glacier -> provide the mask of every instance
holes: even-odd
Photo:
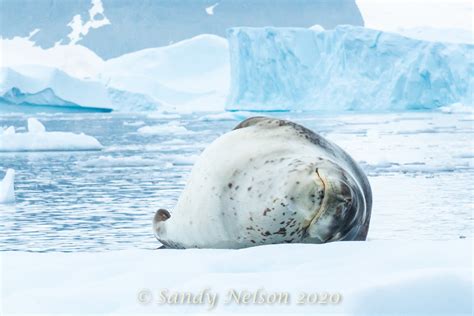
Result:
[[[226,110],[307,110],[340,111],[352,110],[365,111],[392,111],[433,109],[458,102],[471,106],[474,81],[473,45],[423,41],[404,37],[400,35],[358,27],[344,25],[326,31],[297,28],[255,28],[243,27],[229,29],[227,34],[229,42],[231,70],[231,84]]]

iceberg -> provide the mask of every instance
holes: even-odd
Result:
[[[223,110],[229,86],[230,75],[227,39],[218,36],[203,34],[165,47],[151,48],[123,55],[106,61],[103,72],[97,78],[111,89],[116,89],[147,96],[151,104],[156,103],[161,104],[167,108],[179,110],[185,109],[200,110]],[[155,108],[146,108],[146,110],[154,110]]]
[[[430,42],[407,38],[400,35],[353,26],[339,26],[332,30],[325,31],[297,28],[233,28],[228,30],[231,61],[231,86],[226,110],[304,110],[343,111],[348,110],[375,111],[427,110],[458,102],[471,106],[474,82],[474,63],[471,57],[474,51],[474,45]]]
[[[24,65],[13,68],[9,67],[0,67],[0,93],[4,94],[18,89],[23,92],[34,94],[43,91],[40,95],[49,94],[50,89],[54,92],[54,96],[68,102],[86,107],[107,108],[111,108],[112,104],[108,95],[107,88],[100,82],[89,79],[82,79],[71,76],[59,69],[45,66],[35,65]],[[46,103],[49,105],[55,105],[57,104]],[[33,97],[29,96],[30,100]],[[40,97],[36,96],[37,100]]]
[[[26,93],[15,87],[5,93],[0,99],[0,112],[6,111],[9,112],[51,112],[49,111],[58,112],[110,112],[113,110],[106,108],[86,107],[64,100],[56,95],[50,87],[35,93]]]
[[[22,133],[16,133],[14,127],[10,127],[4,131],[0,130],[0,152],[40,151],[72,151],[95,150],[101,150],[102,146],[96,138],[82,133],[78,134],[67,132],[47,132],[43,124],[35,118],[28,118],[28,132]]]
[[[15,201],[14,182],[15,170],[13,169],[7,169],[5,176],[1,182],[0,180],[0,204],[5,204],[14,203]]]

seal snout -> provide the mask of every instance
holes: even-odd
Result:
[[[312,221],[307,231],[309,239],[313,242],[324,243],[330,241],[343,240],[350,234],[361,215],[358,211],[359,205],[359,197],[355,188],[356,184],[350,175],[344,172],[340,167],[330,164],[316,170],[317,175],[324,185],[324,197],[319,211]]]
[[[165,209],[158,209],[160,210],[156,211],[154,218],[154,223],[163,222],[167,220],[171,217],[171,214]]]

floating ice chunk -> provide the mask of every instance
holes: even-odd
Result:
[[[470,106],[467,106],[463,104],[458,102],[459,103],[454,103],[450,105],[444,106],[440,108],[440,111],[444,113],[450,114],[457,113],[465,113],[474,114],[474,107]]]
[[[36,119],[30,118],[28,121],[28,132],[22,133],[15,133],[14,128],[10,127],[0,135],[0,152],[31,151],[66,151],[89,150],[101,150],[102,146],[98,140],[93,137],[83,133],[79,134],[68,132],[47,132],[43,124]]]
[[[5,176],[1,182],[0,180],[0,204],[15,203],[14,180],[15,173],[14,169],[8,169]]]
[[[0,135],[10,135],[15,134],[15,127],[13,126],[9,126],[11,127],[7,127],[4,131],[1,127],[0,130]]]
[[[144,121],[128,122],[127,121],[122,124],[125,126],[140,126],[145,125],[145,122]]]
[[[147,159],[139,157],[119,157],[105,156],[101,156],[96,159],[91,159],[86,161],[78,162],[77,164],[83,167],[96,168],[122,167],[135,167],[160,165],[160,162],[152,159]],[[170,164],[165,164],[164,167],[170,167]]]
[[[28,132],[31,133],[41,133],[46,131],[46,130],[43,124],[35,118],[28,118]]]
[[[166,124],[155,125],[151,126],[145,126],[138,129],[138,132],[142,134],[183,134],[192,133],[188,129],[180,124],[181,123],[177,121],[173,121]]]
[[[154,112],[147,115],[149,118],[158,119],[177,119],[181,118],[181,115],[177,113],[169,113],[165,111],[156,111],[158,112]]]
[[[211,114],[205,115],[199,118],[200,121],[227,121],[242,120],[249,117],[253,115],[251,112],[238,111],[240,112],[226,112],[214,114]]]
[[[185,165],[193,165],[198,158],[198,155],[184,156],[178,156],[178,155],[173,157],[172,164],[176,166]]]

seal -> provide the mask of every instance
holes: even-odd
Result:
[[[285,243],[322,243],[347,240],[365,240],[368,232],[372,202],[371,188],[367,177],[353,159],[341,148],[312,131],[291,121],[264,117],[252,117],[243,121],[231,131],[219,137],[204,150],[194,165],[189,179],[172,214],[163,208],[156,212],[153,221],[153,230],[156,238],[167,248],[241,248],[259,245]]]

